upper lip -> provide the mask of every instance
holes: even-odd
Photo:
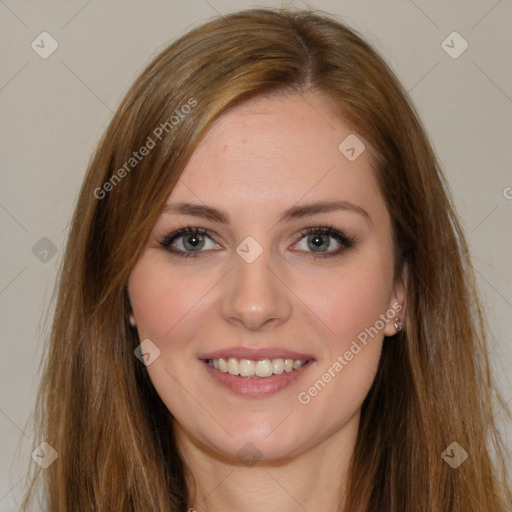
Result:
[[[199,359],[208,360],[220,359],[221,358],[227,359],[231,357],[238,359],[260,360],[267,359],[276,359],[280,358],[284,359],[305,360],[310,360],[315,359],[311,355],[274,347],[262,348],[254,349],[237,346],[238,347],[233,347],[221,349],[211,352],[199,355]]]

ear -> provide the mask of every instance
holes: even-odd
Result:
[[[402,272],[395,280],[393,293],[389,304],[389,308],[386,314],[387,318],[389,319],[383,331],[385,336],[394,336],[404,327],[401,327],[405,320],[407,289],[407,279],[408,271],[407,266],[405,263]],[[394,316],[390,316],[394,313]]]
[[[127,310],[130,312],[129,316],[129,320],[132,327],[136,327],[136,322],[131,303],[129,294],[128,283],[127,283],[124,288],[125,301]]]

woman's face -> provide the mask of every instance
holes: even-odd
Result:
[[[368,151],[344,124],[334,117],[326,98],[311,94],[296,94],[275,98],[257,97],[230,110],[214,124],[190,160],[153,229],[147,246],[131,273],[128,285],[133,312],[131,320],[138,330],[144,352],[149,354],[147,370],[155,389],[172,414],[181,440],[206,452],[231,459],[283,459],[324,443],[354,441],[362,403],[369,390],[378,366],[383,337],[396,334],[394,323],[404,301],[404,287],[393,279],[394,260],[390,218],[371,171]],[[175,234],[183,226],[200,230]]]

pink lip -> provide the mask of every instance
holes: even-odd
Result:
[[[232,357],[238,359],[247,359],[256,361],[266,359],[276,359],[280,358],[285,359],[315,360],[312,355],[281,349],[274,347],[256,349],[252,349],[241,347],[231,347],[200,355],[197,357],[202,360],[226,358]]]
[[[237,376],[225,373],[210,366],[206,361],[202,361],[202,363],[210,375],[217,383],[235,393],[241,395],[251,397],[267,397],[287,387],[302,376],[310,367],[314,365],[314,361],[310,361],[297,370],[289,372],[284,372],[278,375],[274,375],[264,378],[250,378]],[[208,357],[205,359],[212,359],[212,357]],[[219,357],[213,357],[214,360]],[[302,357],[303,360],[308,357]]]

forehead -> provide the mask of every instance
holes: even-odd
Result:
[[[169,200],[204,202],[211,205],[262,214],[283,209],[300,201],[335,199],[349,200],[378,211],[380,195],[371,167],[369,152],[365,150],[351,162],[338,147],[345,139],[356,136],[347,125],[334,114],[333,106],[327,98],[311,93],[267,97],[255,97],[229,110],[214,122],[188,162],[177,185],[169,196]]]

